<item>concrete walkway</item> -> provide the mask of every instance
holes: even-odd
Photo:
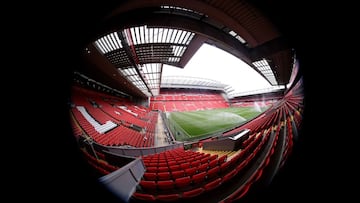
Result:
[[[155,130],[155,143],[154,141],[155,147],[163,146],[168,145],[169,145],[165,131],[163,121],[160,114],[158,114],[158,119],[157,124]]]

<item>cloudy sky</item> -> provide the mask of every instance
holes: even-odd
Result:
[[[162,76],[188,76],[206,78],[216,80],[228,85],[231,85],[235,91],[233,92],[241,92],[262,89],[267,88],[272,86],[254,70],[245,63],[239,59],[232,55],[226,52],[211,45],[203,44],[196,54],[192,57],[184,69],[179,68],[167,65],[164,65],[163,70]]]

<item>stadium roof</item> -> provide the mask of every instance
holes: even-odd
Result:
[[[116,6],[103,16],[102,25],[96,25],[96,32],[84,49],[84,66],[78,68],[78,71],[91,78],[100,81],[107,85],[139,97],[146,97],[158,94],[161,82],[162,65],[166,64],[183,68],[204,42],[210,44],[229,52],[249,65],[266,79],[272,85],[284,85],[288,83],[290,77],[294,52],[285,38],[261,11],[246,1],[210,1],[202,0],[190,1],[186,0],[182,1],[156,0],[152,1],[142,0],[120,1]]]
[[[224,91],[228,90],[225,88],[232,88],[227,86],[230,86],[215,80],[204,78],[193,77],[183,76],[168,76],[166,77],[162,77],[162,82],[160,87],[163,88],[190,88],[203,89],[207,89]]]
[[[163,63],[176,66],[181,66],[180,61],[195,33],[179,29],[156,27],[149,27],[146,25],[141,26],[136,26],[113,32],[98,39],[94,42],[95,47],[117,68],[126,79],[130,81],[146,95],[148,96],[157,95],[159,92],[161,72]]]

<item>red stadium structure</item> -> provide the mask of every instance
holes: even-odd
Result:
[[[262,11],[249,1],[216,1],[196,0],[192,1],[144,0],[121,1],[103,16],[101,23],[83,48],[81,64],[74,69],[69,106],[69,111],[72,130],[84,159],[91,167],[99,183],[111,192],[121,201],[133,203],[144,202],[234,202],[243,200],[254,194],[267,188],[286,164],[292,153],[301,131],[304,103],[303,80],[295,51],[285,37],[266,16]],[[183,68],[202,44],[211,44],[232,54],[245,62],[269,82],[273,88],[241,93],[231,92],[230,88],[220,82],[202,78],[162,77],[163,64]],[[186,142],[178,141],[166,124],[163,116],[169,112],[183,112],[236,107],[253,107],[259,105],[268,108],[259,115],[238,126],[207,137]]]

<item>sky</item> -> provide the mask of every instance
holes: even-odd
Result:
[[[244,92],[254,90],[262,89],[271,87],[271,85],[251,67],[244,62],[232,55],[225,51],[214,46],[207,44],[203,44],[200,48],[190,60],[183,69],[177,67],[171,66],[164,64],[163,69],[162,76],[188,76],[206,78],[216,80],[228,85],[232,86],[235,92]]]

